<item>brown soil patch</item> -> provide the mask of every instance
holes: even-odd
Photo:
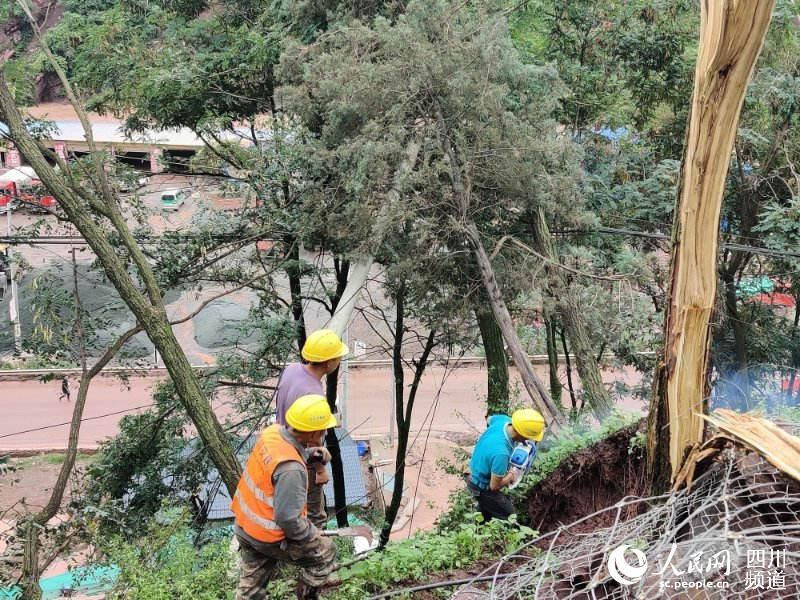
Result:
[[[562,462],[551,475],[531,491],[528,502],[528,515],[531,526],[542,534],[555,530],[560,526],[574,522],[614,504],[626,496],[643,494],[644,488],[645,455],[643,449],[635,448],[629,453],[631,438],[645,427],[645,421],[625,428],[587,448],[577,451]],[[613,511],[606,511],[570,528],[570,533],[582,533],[610,525],[615,516]],[[623,519],[634,515],[624,514]]]
[[[52,454],[48,455],[41,454],[34,456],[10,459],[8,466],[13,467],[0,473],[0,514],[15,506],[8,516],[12,518],[17,509],[23,511],[23,504],[28,511],[37,511],[45,506],[56,482],[61,465],[58,459],[62,455]],[[80,454],[76,463],[76,468],[81,469],[85,468],[85,462],[88,457]],[[69,502],[69,486],[63,502]]]

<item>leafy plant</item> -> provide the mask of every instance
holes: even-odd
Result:
[[[484,556],[495,556],[519,549],[525,541],[536,535],[532,529],[519,525],[513,518],[508,521],[494,520],[485,524],[480,515],[473,514],[471,519],[464,520],[455,528],[448,531],[419,533],[410,539],[388,545],[384,551],[341,571],[344,583],[329,597],[336,600],[361,600],[368,594],[380,592],[402,581],[423,581],[431,575],[440,572],[469,566]]]
[[[209,467],[207,454],[195,441],[187,440],[183,433],[188,419],[177,406],[172,385],[165,384],[158,387],[153,395],[157,406],[141,414],[125,416],[120,423],[120,433],[102,445],[101,451],[88,469],[89,480],[84,502],[87,509],[99,516],[101,526],[115,532],[123,531],[130,535],[140,535],[165,500],[180,498],[183,502],[208,477]]]
[[[174,514],[170,517],[153,519],[148,526],[148,535],[132,543],[118,537],[111,540],[104,549],[110,563],[119,567],[119,578],[113,591],[108,595],[108,599],[147,600],[217,600],[234,598],[236,586],[234,556],[230,551],[228,537],[209,544],[199,550],[193,546],[193,534],[180,516],[176,518]]]

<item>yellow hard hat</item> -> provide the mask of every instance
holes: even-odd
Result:
[[[344,344],[336,333],[332,330],[324,329],[320,329],[309,335],[300,353],[304,359],[310,362],[318,363],[342,357],[349,353],[349,348]]]
[[[318,394],[311,394],[299,397],[289,408],[286,413],[285,417],[287,424],[297,431],[308,432],[325,430],[336,426],[337,422],[331,411],[326,397]]]
[[[512,414],[512,425],[515,431],[520,435],[526,438],[537,442],[543,440],[544,431],[546,426],[545,421],[541,413],[534,409],[519,409]]]

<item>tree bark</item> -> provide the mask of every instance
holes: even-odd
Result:
[[[544,385],[535,373],[517,334],[493,271],[490,260],[482,244],[476,227],[472,223],[467,229],[467,236],[471,244],[473,251],[489,301],[497,323],[509,348],[509,351],[520,374],[524,385],[535,405],[542,413],[548,422],[554,422],[558,425],[564,425],[564,420],[559,408],[550,397]]]
[[[107,276],[161,355],[183,405],[199,434],[231,495],[235,492],[241,468],[227,439],[185,355],[173,333],[162,302],[154,272],[143,256],[124,221],[119,218],[119,208],[107,199],[103,206],[92,205],[112,222],[122,244],[134,260],[136,273],[145,284],[145,292],[139,289],[129,273],[128,266],[116,252],[115,248],[83,199],[84,192],[75,184],[68,184],[63,175],[52,168],[28,130],[10,92],[4,76],[0,71],[0,110],[10,131],[10,137],[47,188],[59,201],[69,220],[78,230],[96,255]]]
[[[558,266],[558,257],[545,219],[544,210],[540,207],[535,213],[532,227],[534,242],[537,251],[547,259],[544,266],[548,277],[546,291],[554,301],[574,354],[576,366],[583,388],[583,396],[599,419],[606,417],[613,407],[613,401],[609,392],[602,380],[600,367],[590,341],[586,327],[574,294],[566,277]]]
[[[344,471],[340,445],[334,429],[329,429],[326,436],[326,445],[331,454],[331,467],[333,479],[335,513],[338,527],[348,527],[348,515]],[[332,301],[332,308],[334,315],[338,305],[341,301],[347,285],[349,277],[350,266],[348,261],[339,262],[336,258],[335,265],[337,284],[336,290]],[[335,372],[327,376],[326,393],[329,405],[332,411],[336,413],[337,405],[337,397],[339,368]]]
[[[547,310],[543,310],[543,318],[545,329],[549,376],[550,392],[554,402],[563,406],[561,402],[562,388],[558,373],[559,365],[558,350],[556,338],[558,326],[554,316]]]
[[[339,527],[347,527],[349,523],[345,484],[344,470],[339,441],[335,429],[328,429],[326,436],[326,445],[331,455],[331,467],[333,483],[335,516]],[[326,395],[330,406],[335,407],[337,395],[339,368],[326,377]]]
[[[660,493],[673,481],[690,449],[702,442],[704,413],[708,392],[707,367],[710,341],[709,322],[716,295],[719,219],[726,177],[744,95],[770,21],[774,0],[747,2],[732,0],[706,0],[701,3],[700,40],[690,118],[674,222],[669,301],[665,321],[665,353],[657,372],[649,418],[648,447],[648,479],[653,493]]]
[[[567,341],[564,328],[562,326],[559,330],[559,334],[565,359],[565,367],[568,391],[569,391],[571,406],[570,413],[571,417],[575,417],[579,410],[573,381],[571,360]]]
[[[284,240],[284,242],[290,250],[289,260],[285,269],[289,282],[292,315],[296,325],[296,336],[298,344],[298,350],[302,350],[306,340],[307,334],[305,324],[302,300],[301,273],[300,264],[299,245],[293,236],[287,236]]]
[[[405,294],[402,284],[396,297],[396,315],[394,327],[394,340],[392,354],[392,367],[395,390],[395,417],[398,433],[398,445],[396,454],[393,490],[389,506],[387,506],[384,522],[380,537],[380,547],[384,547],[388,543],[392,527],[396,519],[401,503],[404,484],[404,477],[405,461],[410,430],[410,423],[406,418],[405,401],[404,370],[402,360],[402,346],[404,331],[404,308]]]
[[[487,368],[487,415],[505,413],[509,411],[509,379],[508,362],[502,332],[495,319],[491,309],[484,306],[475,307],[475,313],[483,344]]]

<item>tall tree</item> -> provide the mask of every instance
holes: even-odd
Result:
[[[51,193],[57,197],[67,217],[93,249],[110,280],[160,353],[187,411],[195,425],[231,494],[235,491],[240,471],[240,466],[183,351],[174,335],[165,310],[161,290],[152,265],[131,233],[104,166],[104,155],[94,149],[90,126],[63,72],[59,74],[73,104],[78,111],[90,146],[94,150],[92,175],[97,185],[91,192],[87,192],[66,162],[47,153],[32,136],[8,86],[4,74],[0,71],[0,115],[9,128],[8,135]],[[54,170],[47,158],[57,161],[61,170]],[[111,243],[110,232],[118,236],[118,246]],[[49,52],[46,44],[42,43],[42,50]],[[53,66],[58,70],[58,63],[53,59]],[[128,268],[133,265],[133,274]]]
[[[466,11],[442,2],[424,4],[413,1],[394,23],[377,18],[372,27],[354,22],[331,31],[314,45],[287,49],[281,68],[293,85],[282,92],[286,107],[306,119],[323,114],[320,142],[338,155],[338,166],[349,177],[338,189],[351,190],[351,197],[386,229],[392,222],[389,215],[370,207],[380,188],[390,182],[410,139],[425,140],[409,186],[416,192],[403,198],[402,211],[411,211],[439,233],[439,252],[470,251],[477,264],[496,319],[534,403],[555,420],[560,420],[560,410],[550,401],[547,389],[536,377],[519,342],[484,244],[509,226],[520,212],[541,204],[558,213],[559,199],[573,188],[578,158],[569,142],[557,136],[555,123],[550,119],[555,103],[542,103],[543,91],[560,85],[550,69],[523,65],[511,45],[503,15],[482,4]],[[363,237],[371,241],[375,235],[370,228]],[[534,180],[545,185],[527,185]]]

